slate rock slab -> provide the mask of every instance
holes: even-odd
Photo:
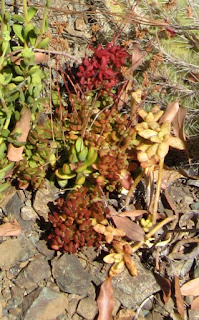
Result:
[[[35,288],[33,287],[41,281],[49,278],[50,278],[51,274],[50,266],[49,265],[47,261],[43,259],[38,259],[30,262],[29,263],[20,273],[17,278],[15,282],[18,286],[23,288],[25,287],[26,289]]]
[[[19,238],[15,239],[9,239],[5,241],[0,244],[0,258],[1,256],[0,263],[0,268],[3,270],[8,270],[13,266],[23,261],[25,261],[34,256],[36,252],[36,248],[35,248],[30,240],[25,237],[25,236],[21,235]]]
[[[28,295],[26,297],[23,302],[22,307],[23,312],[22,313],[22,318],[20,319],[27,320],[54,320],[66,311],[68,307],[68,300],[67,296],[63,293],[61,293],[57,292],[50,288],[46,287],[42,288],[39,288],[35,290],[35,291]]]
[[[148,297],[156,292],[160,290],[160,288],[156,281],[155,277],[151,271],[146,269],[139,261],[137,258],[135,261],[137,267],[138,273],[137,277],[131,276],[126,268],[124,270],[122,273],[112,279],[114,291],[114,297],[125,307],[130,309],[138,306]],[[104,272],[100,272],[100,263],[95,262],[92,264],[96,266],[91,269],[91,274],[93,278],[94,283],[98,286],[105,280],[108,274],[108,264]]]
[[[87,295],[91,282],[92,278],[89,273],[84,270],[78,259],[75,255],[65,253],[61,257],[52,259],[52,270],[53,276],[55,280],[61,291],[80,295]]]

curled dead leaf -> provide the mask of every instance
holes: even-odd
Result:
[[[113,289],[112,283],[112,279],[111,277],[107,277],[105,281],[102,284],[100,288],[100,293],[97,299],[97,303],[99,311],[99,314],[97,320],[112,320],[112,314],[114,306]]]
[[[181,288],[181,294],[185,296],[198,296],[199,294],[199,278],[197,278],[192,280],[191,280],[184,284]]]
[[[22,230],[21,226],[19,224],[15,218],[12,222],[7,222],[1,225],[0,226],[0,236],[19,236],[21,234]]]
[[[20,130],[21,134],[18,138],[17,141],[22,142],[26,142],[27,138],[30,128],[31,116],[31,112],[27,107],[23,107],[22,111],[21,112],[21,117],[19,121],[16,124],[15,128],[12,133],[14,134],[17,130]],[[23,160],[22,154],[24,149],[24,146],[19,147],[15,147],[14,145],[10,143],[8,147],[8,149],[7,158],[11,161],[18,161]]]

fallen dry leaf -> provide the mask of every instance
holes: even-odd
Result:
[[[169,103],[164,113],[160,119],[159,122],[160,124],[166,122],[164,121],[169,121],[171,123],[179,110],[179,103],[178,101],[174,101],[174,102]]]
[[[123,217],[127,217],[134,218],[147,213],[149,212],[145,210],[127,210],[129,211],[125,211],[117,214],[117,216]]]
[[[178,137],[183,141],[187,140],[186,139],[184,131],[184,123],[187,112],[187,110],[185,108],[181,107],[179,107],[179,109],[176,115],[172,121],[174,133],[176,136],[177,137]]]
[[[139,45],[136,43],[134,44],[133,45],[132,60],[132,66],[131,70],[134,71],[142,64],[143,56],[143,54],[141,50]]]
[[[143,229],[136,223],[124,216],[124,217],[119,216],[119,215],[115,209],[111,206],[109,206],[110,214],[112,218],[114,223],[118,229],[123,230],[128,238],[134,241],[140,241],[144,240],[144,238],[145,234]]]
[[[107,277],[105,281],[102,284],[100,288],[100,292],[98,298],[97,297],[97,302],[99,313],[97,320],[111,320],[113,319],[112,314],[114,306],[113,290],[112,283],[112,279],[111,277]]]
[[[19,236],[21,234],[22,230],[21,226],[19,224],[15,218],[12,222],[7,222],[1,225],[0,226],[0,236]]]
[[[191,280],[184,284],[181,288],[181,294],[185,296],[198,296],[199,294],[199,278],[197,278],[192,280]]]
[[[136,223],[132,221],[128,218],[126,217],[122,217],[113,215],[112,218],[117,228],[124,231],[127,237],[131,240],[136,241],[140,241],[144,240],[144,238],[145,234],[143,229]]]
[[[191,309],[194,310],[199,310],[199,297],[198,297],[194,299],[191,304]]]
[[[159,275],[160,274],[155,274],[155,277],[163,292],[163,299],[165,303],[167,303],[171,295],[171,284],[170,280],[166,278]]]
[[[175,282],[175,290],[176,304],[178,312],[181,316],[183,318],[184,318],[185,312],[184,305],[184,301],[182,297],[181,291],[180,290],[180,286],[179,279],[176,275],[174,278]]]
[[[18,130],[22,131],[21,132],[21,134],[18,138],[18,141],[21,142],[26,142],[27,138],[30,128],[31,116],[31,112],[28,108],[24,107],[23,108],[21,112],[21,117],[19,121],[16,124],[14,131],[12,132],[13,134]],[[24,146],[18,147],[12,146],[14,145],[10,143],[8,147],[8,149],[7,158],[11,161],[18,161],[23,160],[22,154],[24,149]]]

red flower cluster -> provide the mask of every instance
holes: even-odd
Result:
[[[96,187],[92,193],[88,193],[88,188],[82,187],[77,190],[73,191],[67,196],[67,201],[60,197],[58,200],[57,213],[56,211],[49,215],[49,219],[53,226],[52,231],[48,238],[50,241],[51,248],[55,250],[59,250],[63,252],[67,252],[74,253],[80,248],[87,246],[94,246],[96,247],[100,245],[102,241],[102,235],[98,233],[93,229],[92,222],[92,218],[96,219],[96,223],[100,223],[101,221],[105,219],[104,214],[108,213],[109,209],[104,207],[103,201],[95,201],[96,197],[98,197],[99,192],[99,188]]]
[[[100,88],[103,88],[108,91],[118,83],[121,79],[121,72],[120,68],[125,65],[127,58],[130,58],[130,56],[125,49],[125,48],[118,45],[113,45],[112,43],[108,43],[104,49],[101,45],[98,45],[96,49],[93,49],[94,52],[92,57],[83,60],[83,64],[79,66],[79,71],[77,75],[80,79],[80,84],[84,87],[86,91],[88,90],[92,90]]]

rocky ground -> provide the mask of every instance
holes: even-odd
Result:
[[[50,227],[48,220],[51,205],[57,198],[59,190],[53,187],[51,188],[47,180],[43,188],[35,192],[17,190],[14,186],[5,191],[0,202],[1,213],[1,221],[10,215],[15,218],[22,229],[21,235],[14,237],[0,237],[0,281],[1,285],[0,302],[0,319],[5,320],[56,320],[90,320],[97,319],[98,309],[96,301],[101,283],[106,279],[109,266],[102,263],[101,252],[93,249],[87,249],[75,255],[67,254],[58,254],[53,250],[49,249],[46,239],[46,234]],[[164,276],[172,280],[175,275],[180,279],[181,284],[193,278],[199,277],[199,265],[197,259],[199,252],[198,244],[189,246],[184,250],[183,243],[177,248],[171,245],[165,247],[159,251],[152,248],[146,249],[134,256],[138,272],[138,277],[131,277],[126,269],[113,280],[115,306],[113,314],[115,320],[145,319],[150,320],[174,319],[177,308],[173,288],[171,296],[166,303],[162,297],[162,290],[156,276],[158,268]],[[94,16],[81,13],[89,7],[85,2],[73,1],[75,2],[59,1],[55,0],[51,5],[55,9],[50,11],[49,17],[51,40],[51,49],[67,52],[78,60],[85,56],[87,46],[93,35],[91,28],[96,19],[103,21],[103,31],[106,37],[110,37],[112,25],[102,18],[101,12]],[[159,208],[160,214],[167,209],[168,216],[174,214],[180,214],[179,227],[187,229],[195,228],[191,235],[196,234],[198,229],[199,199],[198,164],[195,172],[182,175],[173,180],[167,177],[168,181],[166,199],[163,198]],[[189,296],[184,301],[187,310],[187,319],[195,320],[199,316],[199,311],[188,308],[194,298]],[[172,236],[180,242],[183,234],[179,232]],[[7,1],[9,11],[12,7],[12,1]],[[42,14],[42,9],[38,14],[38,20]],[[60,62],[64,63],[66,58],[62,57]],[[156,271],[155,273],[154,261],[156,261]],[[34,1],[29,1],[34,4],[39,4]],[[187,233],[188,240],[191,234]],[[72,14],[66,13],[72,10]]]

